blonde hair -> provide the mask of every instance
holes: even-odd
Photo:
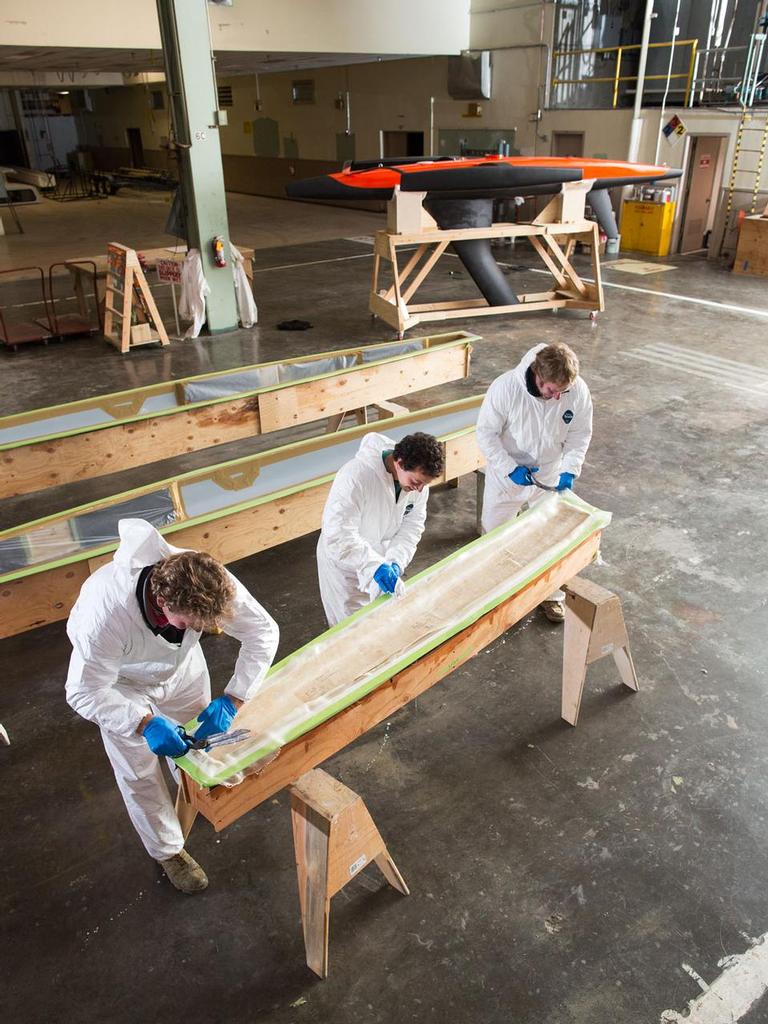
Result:
[[[575,381],[579,373],[579,361],[574,351],[564,343],[556,343],[548,345],[537,353],[532,366],[534,372],[540,377],[543,382],[563,387],[569,387]]]
[[[161,597],[171,612],[192,616],[199,621],[204,629],[217,629],[220,619],[227,614],[235,595],[235,588],[224,566],[205,552],[185,551],[167,557],[154,566],[150,579],[151,590],[155,598]]]

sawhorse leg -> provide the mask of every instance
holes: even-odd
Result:
[[[564,586],[566,595],[562,687],[562,717],[574,727],[577,722],[588,665],[609,654],[613,654],[623,685],[634,691],[638,691],[638,682],[630,651],[628,637],[619,597],[595,583],[577,576]]]
[[[188,786],[189,784],[187,775],[178,768],[179,781],[175,804],[175,808],[185,841],[188,837],[198,812],[189,799]]]
[[[373,860],[385,876],[386,881],[405,896],[409,891],[361,797],[320,769],[315,769],[306,773],[290,787],[292,821],[300,900],[307,964],[321,979],[328,975],[328,947],[331,898]]]

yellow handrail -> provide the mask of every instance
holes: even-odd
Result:
[[[613,83],[612,109],[618,107],[619,87],[621,82],[637,81],[638,75],[623,76],[620,74],[623,55],[626,51],[640,49],[642,44],[625,45],[610,47],[563,50],[553,51],[553,68],[558,57],[585,54],[616,53],[616,67],[613,75],[607,76],[570,79],[558,78],[553,74],[551,82],[552,87],[568,84]],[[686,79],[684,105],[687,106],[693,82],[693,78],[698,39],[688,39],[648,44],[650,48],[662,48],[690,46],[691,50],[688,70],[684,73],[649,75],[644,76],[646,80]]]

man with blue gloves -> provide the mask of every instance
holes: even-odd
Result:
[[[184,849],[184,838],[163,775],[160,757],[180,757],[189,749],[177,726],[198,717],[197,739],[228,730],[240,704],[256,694],[273,660],[280,634],[274,620],[231,573],[208,554],[174,548],[146,521],[126,519],[119,522],[120,543],[113,560],[88,578],[70,615],[66,630],[73,646],[66,686],[67,701],[78,714],[98,725],[129,816],[150,856],[157,860],[174,886],[185,893],[199,892],[208,885],[204,870]],[[240,641],[239,657],[223,695],[211,700],[209,673],[200,644],[202,631],[219,629]]]
[[[495,380],[486,393],[477,422],[477,444],[487,460],[481,527],[487,532],[515,517],[525,503],[530,506],[548,492],[534,486],[533,475],[543,484],[561,491],[571,489],[581,470],[592,436],[592,401],[588,387],[579,375],[579,365],[577,355],[565,344],[539,345],[527,351],[516,367]],[[561,622],[564,618],[564,593],[559,590],[542,603],[542,611],[551,622]]]
[[[433,436],[423,433],[408,435],[396,443],[384,435],[372,433],[365,436],[355,457],[338,470],[325,506],[317,552],[318,572],[321,596],[328,623],[333,626],[383,593],[397,594],[403,587],[400,577],[412,559],[425,525],[429,486],[443,471],[443,448]]]

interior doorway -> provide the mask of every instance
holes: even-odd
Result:
[[[25,167],[29,166],[20,133],[15,129],[0,130],[0,164]]]
[[[683,188],[680,239],[678,250],[681,254],[695,252],[707,248],[707,235],[713,228],[719,190],[721,184],[727,136],[695,135],[691,136],[685,180]]]
[[[424,156],[424,131],[381,131],[380,156],[386,158]]]
[[[144,154],[140,128],[127,128],[126,131],[128,144],[130,149],[132,167],[137,168],[141,168],[145,167]]]
[[[584,153],[584,132],[552,132],[552,140],[551,155],[555,157],[583,157]]]

